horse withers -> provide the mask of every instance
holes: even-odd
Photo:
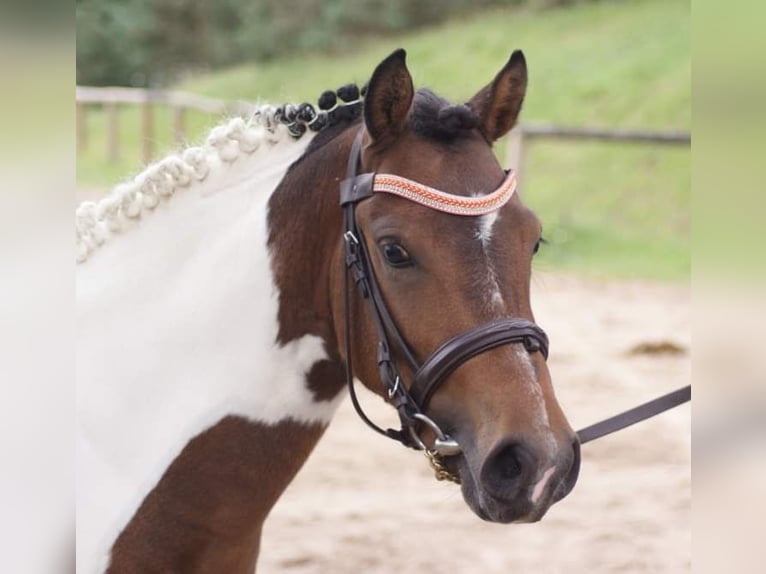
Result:
[[[453,105],[427,90],[415,91],[401,49],[376,67],[362,101],[331,103],[332,111],[282,123],[286,110],[261,107],[249,123],[237,118],[213,130],[205,145],[165,158],[97,203],[78,207],[78,417],[77,564],[81,572],[252,572],[257,558],[262,524],[329,424],[348,380],[357,380],[396,405],[404,430],[389,435],[427,451],[442,474],[460,483],[466,503],[482,519],[501,523],[537,521],[574,487],[579,467],[579,444],[556,400],[546,364],[547,339],[533,321],[530,299],[531,260],[541,241],[541,224],[515,193],[515,178],[501,169],[491,145],[515,125],[526,90],[527,72],[523,55],[516,51],[495,78],[465,105]]]

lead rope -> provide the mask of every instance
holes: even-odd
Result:
[[[577,432],[579,443],[583,444],[628,427],[680,405],[691,400],[691,386],[687,385],[672,392],[642,404],[638,406],[589,426]]]

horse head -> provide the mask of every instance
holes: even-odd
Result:
[[[426,204],[388,193],[375,193],[356,207],[356,222],[382,299],[417,365],[425,363],[444,342],[482,325],[511,317],[534,321],[530,300],[531,261],[541,242],[541,223],[516,193],[502,206],[481,215],[447,213]],[[439,386],[423,409],[428,418],[460,445],[460,452],[439,461],[461,484],[465,501],[480,518],[501,523],[539,520],[551,505],[572,491],[579,471],[579,444],[555,396],[544,354],[517,342],[496,346],[467,357]],[[444,193],[446,197],[483,198],[509,179],[493,153],[492,144],[508,132],[517,121],[527,87],[527,68],[522,52],[516,51],[495,78],[464,105],[453,105],[427,90],[415,91],[402,49],[386,58],[373,73],[365,97],[358,172],[390,174]],[[378,338],[372,308],[357,299],[350,319],[351,356],[356,376],[373,392],[391,397],[380,382]],[[332,305],[339,350],[344,329],[342,272],[332,275]],[[418,375],[397,344],[390,351],[404,387]],[[416,432],[427,450],[436,438],[432,428],[428,424]],[[341,258],[341,241],[337,242],[336,261]],[[346,143],[360,127],[347,132]]]
[[[346,381],[353,392],[353,377],[397,406],[404,432],[387,434],[425,449],[440,475],[461,483],[465,499],[478,516],[495,522],[535,521],[573,488],[579,469],[579,443],[556,399],[545,359],[548,338],[534,323],[530,300],[531,261],[541,241],[541,223],[515,192],[515,177],[501,168],[491,146],[515,125],[528,83],[523,53],[516,51],[494,79],[464,105],[453,105],[428,90],[415,91],[403,50],[396,51],[378,65],[367,86],[363,101],[348,106],[314,137],[302,157],[292,165],[269,202],[270,248],[275,281],[280,297],[280,345],[310,334],[323,338],[328,361],[310,373],[309,382],[318,400],[338,395],[347,365]]]

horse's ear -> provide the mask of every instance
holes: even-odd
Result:
[[[525,96],[527,84],[527,70],[526,63],[523,53],[519,50],[515,50],[509,60],[493,81],[478,92],[469,102],[470,107],[476,112],[480,119],[479,128],[490,143],[495,141],[507,133],[515,125]]]
[[[367,130],[374,141],[378,141],[397,136],[404,128],[414,94],[412,79],[405,63],[406,52],[402,49],[398,49],[381,62],[375,70],[368,84],[364,104],[364,117]]]

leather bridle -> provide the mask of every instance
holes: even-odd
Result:
[[[502,318],[477,326],[446,341],[421,364],[400,332],[383,298],[363,235],[358,226],[355,213],[356,205],[374,195],[376,173],[358,173],[364,130],[360,129],[351,148],[345,179],[340,184],[340,202],[343,212],[343,235],[345,259],[344,280],[344,297],[346,374],[347,384],[353,405],[360,418],[372,429],[407,446],[424,451],[439,480],[448,480],[459,483],[460,479],[443,465],[443,457],[458,455],[461,451],[460,445],[424,412],[434,394],[450,374],[468,360],[491,349],[508,344],[521,343],[529,353],[540,352],[546,360],[548,356],[548,336],[537,324],[522,318]],[[351,292],[349,273],[353,278],[360,296],[367,301],[378,339],[377,356],[380,378],[388,398],[398,412],[401,429],[383,429],[372,421],[364,412],[355,393],[351,343]],[[580,430],[577,434],[579,442],[583,444],[644,420],[690,400],[691,388],[687,386]],[[414,375],[411,384],[406,387],[392,356],[391,340]],[[421,438],[418,430],[424,423],[436,435],[432,446],[428,447]],[[444,209],[453,213],[472,216],[476,212],[466,213]],[[402,179],[395,176],[382,175],[384,179]],[[412,200],[405,191],[398,195]],[[500,196],[502,186],[493,195]],[[414,200],[428,205],[427,201]]]
[[[351,149],[346,177],[340,184],[340,203],[343,210],[343,234],[345,254],[344,293],[346,373],[348,386],[354,407],[364,422],[374,430],[407,446],[424,450],[440,478],[459,481],[441,465],[441,457],[455,455],[461,452],[460,446],[424,413],[433,395],[452,372],[469,359],[496,347],[521,342],[529,353],[540,352],[546,359],[548,355],[548,339],[544,331],[534,323],[522,318],[506,318],[494,320],[459,334],[445,342],[420,365],[393,319],[380,290],[363,234],[357,223],[355,211],[358,204],[372,196],[376,173],[358,173],[363,133],[360,129]],[[351,355],[350,285],[348,279],[350,273],[361,297],[367,301],[378,339],[377,356],[380,378],[389,400],[397,410],[401,425],[401,429],[383,429],[371,421],[361,407],[355,393]],[[414,374],[411,384],[406,386],[392,356],[392,342]],[[428,425],[436,437],[433,446],[427,447],[420,437],[418,430],[421,424]]]

